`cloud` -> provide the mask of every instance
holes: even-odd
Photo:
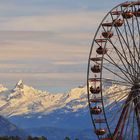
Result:
[[[59,15],[43,16],[28,16],[9,18],[1,18],[0,26],[2,30],[9,30],[28,31],[53,31],[57,32],[73,31],[81,31],[81,29],[86,30],[90,27],[94,27],[101,19],[103,17],[104,13],[81,12],[77,13],[72,12],[67,14]]]
[[[4,65],[1,65],[0,73],[1,77],[1,81],[5,82],[8,86],[16,83],[19,79],[23,79],[28,84],[40,88],[45,87],[46,82],[48,87],[52,86],[57,87],[55,86],[68,87],[77,86],[84,82],[83,77],[87,74],[85,71],[87,66],[86,65],[91,41],[92,37],[92,33],[84,32],[86,31],[74,32],[63,32],[57,31],[59,32],[45,31],[47,32],[41,31],[2,31],[0,34],[0,39],[1,37],[0,44],[1,44],[0,51],[1,59],[0,63],[4,63]],[[83,74],[84,76],[79,76]]]
[[[48,60],[68,60],[74,58],[70,56],[74,56],[78,59],[79,56],[79,58],[83,58],[89,51],[90,43],[92,39],[92,34],[90,33],[74,33],[76,34],[70,33],[57,33],[53,35],[51,33],[51,35],[47,32],[12,32],[14,31],[8,32],[9,31],[5,32],[0,32],[0,39],[1,37],[0,44],[1,44],[0,51],[1,59],[12,59],[16,58],[20,60],[22,58],[26,59],[30,58],[42,58]]]
[[[71,65],[70,66],[82,64],[84,64],[88,61],[56,61],[52,64],[58,65],[65,66]]]
[[[107,11],[107,7],[111,9],[113,4],[118,2],[110,0],[108,2],[101,0],[86,0],[76,0],[78,1],[72,0],[71,1],[65,0],[29,0],[1,0],[0,11],[0,54],[1,58],[0,63],[0,76],[2,81],[8,84],[8,82],[13,85],[20,79],[24,80],[28,83],[32,85],[39,86],[62,86],[64,87],[77,86],[85,82],[86,76],[87,62],[91,43],[95,32],[102,19]]]

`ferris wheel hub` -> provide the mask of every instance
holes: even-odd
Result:
[[[133,87],[132,85],[132,89],[139,89],[140,87],[140,83],[135,83]]]

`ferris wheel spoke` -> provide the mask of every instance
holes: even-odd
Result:
[[[122,106],[120,106],[120,109],[116,110],[118,111],[114,113],[114,117],[112,115],[111,117],[111,121],[109,122],[112,122],[115,118],[117,113],[118,114],[120,111],[121,113],[122,108],[127,108],[125,107],[129,106],[130,103],[133,102],[134,99],[137,98],[136,96],[135,98],[130,100],[131,101],[126,102],[128,103]],[[109,108],[112,107],[113,104],[112,103],[108,109],[107,107],[107,109],[111,114],[110,109],[112,108]],[[117,101],[118,102],[119,102],[124,98],[128,95],[126,95],[124,96],[120,99]],[[112,111],[114,112],[114,110]],[[115,101],[114,102],[116,103]],[[116,104],[116,105],[117,105],[118,104]]]
[[[110,98],[118,97],[119,99],[119,95],[122,97],[123,100],[124,96],[123,98],[121,93],[121,96],[120,93],[121,92],[116,92],[112,93],[108,95],[104,96]],[[126,97],[129,93],[128,92],[124,92],[124,91],[128,91],[126,90],[121,91],[123,92],[123,95],[124,93]],[[118,100],[120,99],[116,100],[113,102],[119,101],[121,100]],[[111,95],[112,95],[112,96],[111,97]],[[119,94],[118,94],[118,93],[119,93]]]
[[[119,130],[121,130],[121,134],[124,128],[124,125],[126,121],[126,118],[128,114],[128,111],[130,103],[129,104],[127,103],[131,100],[131,96],[129,93],[129,97],[128,95],[126,102],[125,100],[125,104],[122,110],[121,114],[119,118],[119,120],[117,124],[116,128],[114,132],[114,137],[112,138],[116,139],[118,136]],[[120,133],[119,137],[119,139],[121,135]]]
[[[116,66],[123,73],[124,76],[127,77],[128,80],[130,81],[133,82],[133,77],[135,78],[131,73],[128,72],[128,69],[125,70],[121,68],[108,54],[106,54],[111,59],[111,61],[109,60],[104,57],[105,60],[114,66]],[[131,79],[129,77],[131,77]],[[127,74],[129,74],[127,75]],[[129,75],[129,76],[128,76]],[[132,79],[132,80],[131,80]]]
[[[140,101],[138,101],[138,98],[135,98],[134,100],[134,104],[135,112],[137,120],[138,130],[139,128],[139,135],[140,133],[140,107],[139,109],[140,105]]]
[[[130,125],[133,125],[130,123],[131,117],[131,112],[130,111],[132,110],[129,109],[129,111],[127,117],[126,123],[124,125],[124,129],[122,134],[125,136],[122,138],[125,140],[128,140],[131,136],[131,132]],[[133,108],[132,107],[132,104],[131,106],[128,108]],[[123,134],[123,133],[124,133],[125,134]]]
[[[123,54],[125,57],[125,59],[129,59],[128,58],[126,55],[126,51],[123,45],[123,43],[120,36],[118,30],[120,29],[116,28],[115,28],[117,35],[119,39],[120,44],[122,49]],[[126,37],[126,41],[128,42],[125,42],[125,46],[126,44],[128,48],[129,46],[129,42],[128,35],[126,30],[126,26],[124,26],[124,30]],[[131,61],[132,68],[133,66],[132,59],[130,53],[129,52],[129,56]],[[131,73],[132,73],[131,70],[130,65],[128,65],[128,69],[129,68]],[[125,24],[125,23],[124,22],[124,24]],[[128,63],[127,62],[127,64],[128,64]],[[133,72],[133,74],[134,74],[134,73]]]
[[[124,122],[123,121],[121,128],[120,129],[121,131],[119,135],[118,133],[118,136],[121,140],[122,138],[122,136],[125,129],[125,125],[127,122],[128,115],[129,113],[129,108],[131,107],[128,107],[125,113],[123,120]],[[125,140],[125,139],[124,138],[124,140]]]
[[[126,52],[124,52],[124,49],[122,45],[122,49],[123,51],[122,52],[123,52],[123,54],[121,54],[121,52],[117,49],[117,47],[113,44],[113,42],[110,43],[113,45],[114,48],[115,48],[115,51],[116,52],[119,58],[119,62],[122,62],[123,66],[124,66],[127,72],[127,73],[130,73],[131,75],[134,75],[132,74],[131,67],[132,69],[135,69],[133,68],[133,64],[132,63],[130,64],[129,61],[127,60],[129,58],[126,56]],[[122,56],[124,56],[122,57]],[[124,62],[124,61],[126,61]],[[126,64],[125,63],[126,62]],[[126,65],[128,65],[126,66]],[[121,42],[120,42],[121,43]]]
[[[132,86],[132,84],[127,82],[117,80],[105,78],[102,78],[101,80],[106,83],[109,83],[119,85],[128,86]]]
[[[133,113],[133,119],[132,117],[133,121],[132,130],[131,128],[132,132],[131,136],[132,140],[134,140],[135,125],[134,124],[136,119],[135,112],[134,110]]]
[[[111,122],[115,119],[116,115],[115,114],[118,114],[122,109],[122,108],[121,106],[121,109],[117,110],[118,111],[114,113],[114,116],[115,117],[111,117]],[[124,106],[123,107],[123,108],[127,108],[125,107],[129,106],[129,104],[133,101],[131,100]],[[114,112],[114,110],[112,111]],[[134,100],[134,99],[133,98],[133,100]],[[120,116],[120,118],[121,118],[121,117]]]
[[[137,96],[129,100],[126,104],[122,106],[123,108],[130,104],[130,102],[134,101],[138,96],[137,94]],[[130,96],[131,96],[131,95],[130,94]],[[137,104],[136,105],[137,107]],[[120,110],[119,109],[119,111],[120,111]]]
[[[130,49],[130,45],[129,47],[121,32],[117,27],[117,29],[120,35],[126,46],[129,51],[129,53],[130,53],[132,57],[131,62],[133,58],[134,62],[135,63],[138,65],[136,66],[140,68],[136,59],[135,58],[135,57]],[[135,42],[134,41],[134,43],[135,43]],[[135,68],[134,67],[134,69],[135,69]]]
[[[134,37],[135,37],[134,33],[135,35],[134,29],[135,31],[134,24],[134,18],[132,18],[132,31],[131,28],[127,19],[126,20],[130,33],[131,37],[133,41],[134,46],[133,46],[135,49],[137,53],[138,55],[139,53],[139,52],[136,46],[136,43]]]
[[[121,32],[117,32],[120,31],[119,28],[116,27],[115,29],[121,46],[123,54],[125,58],[124,59],[126,60],[129,58],[126,56],[126,50],[125,50],[120,35]],[[126,34],[126,40],[128,41],[126,42],[125,39],[123,38],[123,41],[125,41],[125,44],[127,46],[127,48],[129,48],[129,40],[127,35],[127,32],[126,32],[126,27],[124,26],[125,34]],[[134,66],[132,61],[132,58],[129,52],[130,60],[131,60],[131,64],[133,69],[134,68]],[[128,68],[130,70],[130,73],[132,74],[131,69],[129,63],[127,63],[128,64]],[[124,66],[125,66],[124,62],[122,61],[122,59],[121,60]],[[112,20],[113,20],[113,17],[112,17]],[[122,34],[121,34],[122,37]],[[116,48],[118,48],[116,47]],[[125,24],[125,23],[124,24]],[[113,44],[113,43],[112,43]],[[127,68],[126,68],[127,69]],[[134,71],[133,71],[134,72]],[[134,74],[134,73],[133,74]]]
[[[140,30],[138,18],[136,16],[136,21],[138,29],[138,33],[139,39],[138,44],[139,42],[138,48],[139,46],[139,53],[140,55]],[[138,63],[140,66],[140,56],[139,54],[138,57]],[[137,68],[138,72],[140,72],[139,68],[138,70]]]
[[[119,95],[122,96],[124,94],[129,94],[129,91],[132,89],[130,88],[126,88],[124,89],[120,89],[122,90],[112,92],[108,94],[105,94],[105,97],[111,97],[109,98],[113,97],[112,98]],[[134,91],[134,90],[133,89],[133,91]]]
[[[118,28],[117,29],[122,39],[122,38],[128,50],[128,49],[130,54],[130,53],[133,59],[135,64],[136,63],[138,68],[140,68],[138,62],[136,61],[135,57],[130,49],[130,46],[129,47],[120,30]],[[136,45],[133,37],[133,42],[135,47],[136,47]],[[132,33],[130,33],[132,37]],[[130,26],[128,26],[130,28]],[[134,68],[134,69],[136,69]],[[130,29],[129,29],[130,30]],[[131,32],[131,31],[130,32]],[[138,52],[137,52],[138,53]]]
[[[122,109],[124,107],[128,105],[129,103],[128,101],[128,104],[124,105],[122,104],[121,106],[120,101],[123,100],[129,96],[129,93],[127,92],[125,92],[124,96],[123,96],[117,100],[114,100],[107,108],[107,110],[111,110],[109,109],[114,108],[112,107],[119,104],[120,108],[121,109],[118,109],[116,113],[119,113]],[[112,98],[113,98],[113,97],[112,96]]]
[[[131,119],[130,121],[131,117],[131,113],[133,112],[132,107],[133,107],[133,103],[131,103],[131,105],[129,109],[128,117],[125,130],[124,135],[124,140],[126,139],[127,140],[127,137],[131,136],[131,132],[128,133],[126,132],[130,131],[127,129],[130,128],[130,123]],[[129,130],[131,131],[131,129]],[[129,135],[128,136],[128,134],[129,134]]]
[[[124,27],[126,39],[127,43],[126,41],[127,46],[126,44],[127,48],[127,50],[130,52],[129,46],[131,46],[129,44],[128,33],[126,28],[126,24]],[[132,59],[131,52],[130,54],[129,52],[129,56],[131,63],[133,66],[134,68],[134,65]],[[123,52],[127,60],[126,51],[126,49],[125,51],[123,45],[121,45],[122,47]],[[130,70],[132,74],[133,71],[133,76],[135,74],[133,69],[132,72],[129,64],[128,67]],[[116,31],[117,32],[119,39],[120,37],[117,29]],[[121,38],[120,40],[121,44],[122,44]],[[124,23],[125,25],[125,22]]]
[[[121,85],[129,87],[133,85],[133,84],[127,82],[116,80],[105,78],[89,78],[88,81],[91,82],[95,82],[97,79],[97,81],[101,81],[101,79],[103,83],[108,83],[112,84]]]
[[[140,138],[140,116],[139,111],[137,107],[135,107],[136,121],[137,119],[138,132]]]
[[[136,37],[135,32],[134,21],[134,17],[132,17],[132,32],[133,42],[134,40],[133,45],[134,43],[133,48],[133,53],[135,57],[136,59],[139,54],[139,52],[137,48],[136,43],[134,38]],[[134,65],[134,66],[137,71],[139,66],[138,59],[137,61],[138,65],[137,66],[135,62]],[[135,74],[136,78],[138,75],[136,72]]]
[[[104,66],[103,67],[103,68],[115,75],[117,76],[126,82],[130,84],[132,84],[132,82],[124,78],[118,74],[108,68]]]
[[[133,114],[132,115],[132,119],[131,132],[131,137],[130,135],[131,139],[132,140],[134,140],[134,135],[135,127],[134,129],[135,119],[135,112],[136,111],[132,110]],[[134,107],[134,106],[133,105],[133,107]]]
[[[121,91],[119,91],[121,94],[121,95],[119,94],[121,96],[123,97],[120,98],[118,96],[118,100],[113,100],[115,101],[111,103],[111,107],[113,103],[117,103],[115,104],[120,103],[120,101],[130,94],[129,92],[124,92],[123,94],[124,94],[126,95],[122,96],[122,89]],[[126,105],[130,104],[128,103],[136,99],[139,95],[136,96],[136,97],[129,101]],[[111,96],[107,95],[104,97],[108,97],[111,98],[112,96],[112,98],[116,96],[117,95]],[[133,89],[135,90],[131,90],[131,92],[135,92],[137,90]],[[120,111],[122,110],[117,110]],[[138,103],[140,103],[139,101]],[[124,107],[123,105],[122,107]],[[125,91],[125,90],[124,89],[124,91]],[[116,93],[117,93],[117,92],[116,91]]]
[[[119,59],[122,63],[128,73],[130,73],[127,71],[131,71],[130,72],[132,76],[131,68],[130,70],[130,66],[127,62],[128,68],[127,67],[124,61],[123,60],[124,58],[125,62],[127,59],[126,52],[124,50],[121,40],[119,38],[121,46],[123,51],[121,52],[123,52],[123,56],[124,56],[122,60],[122,57],[120,53],[119,52],[121,51],[118,51],[116,46],[114,45],[113,45],[115,48],[115,50],[119,58]],[[113,44],[113,43],[110,39],[111,44]],[[108,56],[110,56],[109,53]],[[134,66],[132,65],[131,63],[132,67]],[[120,38],[119,35],[118,37]]]
[[[127,108],[126,112],[123,112],[123,117],[122,117],[122,121],[119,127],[119,129],[118,132],[116,133],[116,137],[118,138],[118,135],[119,137],[121,136],[119,136],[119,130],[121,130],[121,133],[123,133],[126,122],[126,120],[128,116],[128,110],[129,110],[129,107]],[[113,113],[113,117],[111,117],[111,121],[110,121],[111,123],[110,123],[110,126],[112,126],[113,127],[114,124],[114,121],[116,117],[116,111],[115,114]],[[115,134],[114,135],[115,135]],[[114,136],[115,137],[115,136]],[[114,139],[115,139],[115,138]]]
[[[133,52],[134,54],[132,54],[132,57],[134,57],[135,62],[134,65],[135,69],[139,68],[140,68],[138,63],[135,59],[136,58],[136,54],[135,53],[137,52],[137,57],[139,54],[138,49],[137,49],[134,37],[134,33],[132,33],[128,20],[126,19],[127,24],[130,32],[131,37],[133,41]],[[132,30],[135,30],[134,29],[134,24],[132,21]],[[133,21],[133,17],[132,20]],[[133,31],[133,32],[134,32],[135,31]],[[136,50],[136,51],[135,52],[135,50]],[[138,68],[136,68],[136,67],[137,67]]]
[[[132,89],[128,87],[129,88],[122,89],[118,91],[111,92],[110,94],[106,94],[109,95],[114,95],[119,93],[122,94],[122,92]]]
[[[127,97],[129,93],[127,93],[119,99],[118,100],[114,100],[107,109],[109,109],[113,108],[113,105],[115,105],[122,100]],[[121,109],[116,112],[119,113],[121,111],[122,107],[121,105]]]
[[[110,39],[109,41],[112,45],[120,59],[120,61],[126,60],[125,61],[133,70],[133,71],[137,72],[133,66],[123,55],[117,48]],[[124,62],[123,61],[123,63],[124,63]]]
[[[112,116],[111,117],[112,122],[115,118],[117,113],[118,114],[121,110],[122,112],[122,106],[120,106],[119,110],[117,106],[116,113],[114,109],[113,109],[115,106],[116,104],[118,107],[118,101],[120,101],[127,97],[129,95],[125,95],[122,97],[117,101],[116,100],[111,103],[109,107],[105,108],[109,111],[105,111],[108,112],[114,111],[113,112],[114,115]],[[111,110],[112,109],[114,110]],[[114,112],[115,112],[115,113],[114,114]],[[113,116],[114,116],[114,117],[113,118]]]

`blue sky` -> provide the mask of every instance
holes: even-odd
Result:
[[[0,57],[1,55],[0,64],[0,82],[8,86],[8,87],[12,87],[18,80],[23,79],[26,84],[30,85],[39,89],[48,90],[55,92],[67,91],[69,89],[86,83],[86,79],[87,61],[91,43],[94,34],[101,20],[104,16],[107,11],[117,4],[124,1],[118,0],[75,0],[31,0],[1,0],[0,3]]]

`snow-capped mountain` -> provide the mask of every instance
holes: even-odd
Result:
[[[88,133],[81,137],[80,136],[81,131],[85,130],[92,130],[93,126],[91,125],[91,121],[89,113],[87,98],[87,88],[86,86],[82,86],[72,89],[67,93],[59,93],[55,94],[44,91],[38,90],[24,84],[22,80],[20,80],[12,90],[8,90],[8,89],[1,85],[0,88],[0,115],[2,115],[6,117],[13,123],[30,132],[35,135],[38,134],[43,135],[50,136],[50,139],[54,140],[53,139],[52,137],[55,132],[57,136],[59,134],[61,139],[62,135],[60,132],[62,130],[67,130],[64,134],[68,134],[74,137],[80,137],[81,140],[86,138],[88,140],[93,139],[91,132],[90,134]],[[121,93],[123,92],[126,87],[122,86],[112,85],[111,87],[107,88],[104,92],[104,93],[108,98],[107,102],[105,102],[105,106],[107,106],[112,103],[112,101],[119,98],[123,95],[117,94],[114,98],[113,100],[112,96],[112,92],[122,91]],[[75,128],[75,135],[73,135],[73,128]],[[46,129],[49,132],[47,133],[46,133]],[[52,127],[53,129],[55,131],[52,131]],[[50,132],[52,133],[48,134]]]
[[[85,129],[89,126],[90,126],[90,121],[87,105],[88,105],[87,100],[86,87],[81,87],[75,88],[71,90],[67,93],[60,93],[56,94],[50,93],[46,91],[42,91],[32,88],[34,87],[32,87],[25,85],[21,79],[12,90],[9,90],[3,86],[1,86],[0,91],[0,114],[1,114],[6,117],[13,123],[28,131],[30,130],[31,133],[35,135],[37,130],[41,130],[36,134],[42,134],[42,129],[48,130],[51,130],[47,132],[52,132],[52,127],[53,129],[58,131],[55,131],[56,135],[60,135],[60,131],[65,129],[68,128],[64,134],[63,136],[61,133],[61,137],[64,137],[66,133],[67,134],[71,135],[71,133],[74,126],[76,130],[75,131],[81,133],[79,132],[83,131],[78,129],[83,126],[84,130]],[[49,134],[50,138],[52,139],[53,134]],[[85,127],[85,123],[86,121],[86,125]],[[57,130],[61,128],[61,130]]]
[[[9,117],[19,115],[33,114],[40,113],[44,115],[48,114],[58,109],[65,108],[64,112],[65,111],[66,112],[70,111],[75,112],[80,109],[87,107],[86,88],[87,87],[81,88],[77,88],[73,89],[68,93],[67,94],[63,93],[53,94],[45,91],[41,91],[28,86],[24,84],[22,80],[20,80],[16,85],[14,89],[10,90],[1,86],[0,91],[1,91],[0,98],[0,114],[2,114]]]

